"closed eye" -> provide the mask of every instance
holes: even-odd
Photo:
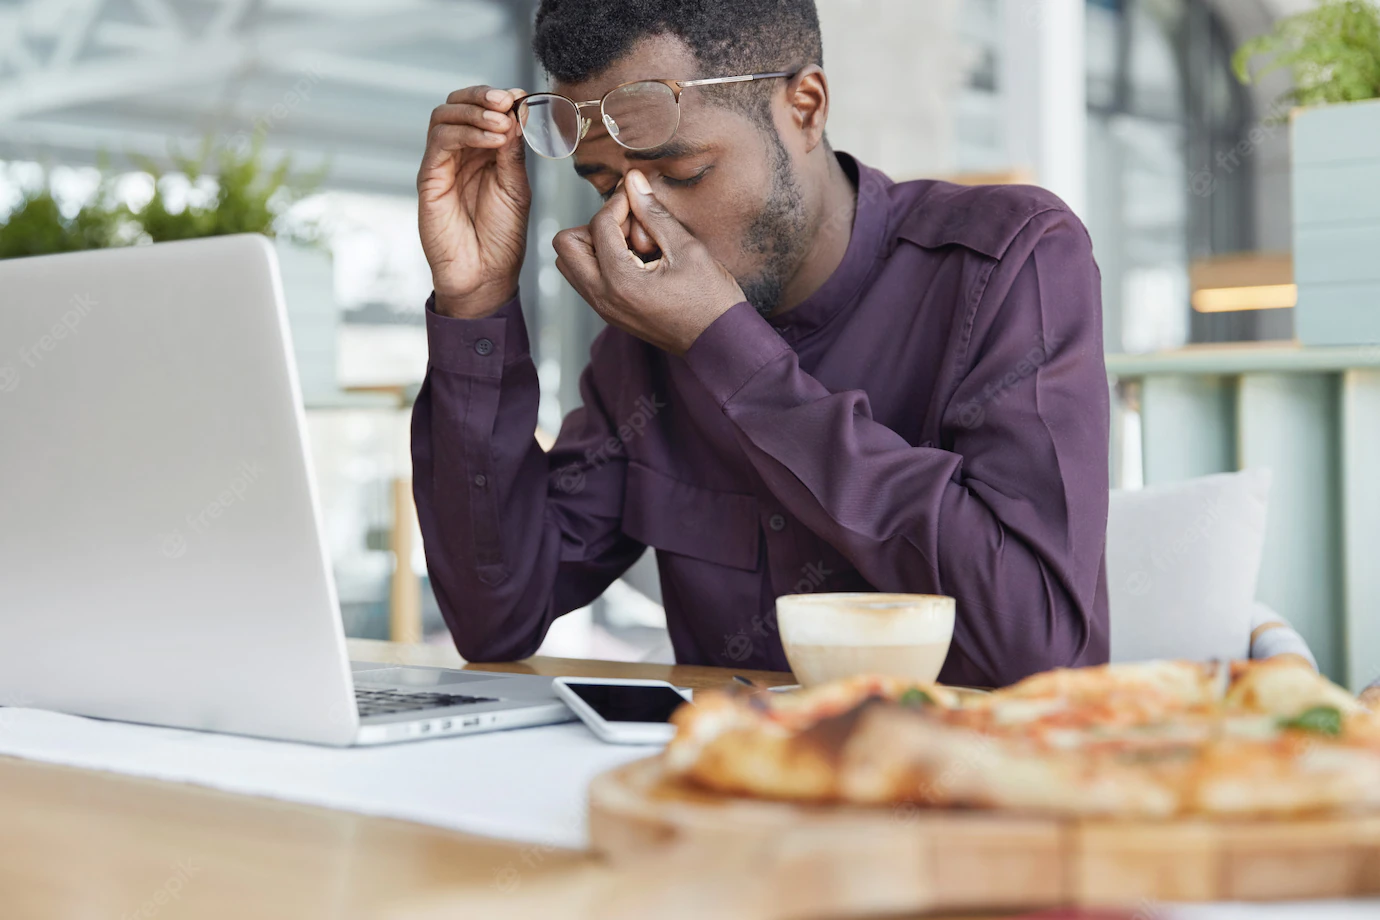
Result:
[[[668,186],[675,188],[689,188],[698,184],[713,169],[712,165],[703,168],[693,175],[684,179],[668,176],[662,177]]]
[[[693,187],[703,180],[714,167],[710,165],[702,168],[693,175],[683,179],[664,175],[660,178],[670,187],[680,189]],[[605,203],[613,196],[621,185],[621,182],[606,191],[598,192],[601,198]]]

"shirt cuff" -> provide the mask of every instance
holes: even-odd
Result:
[[[789,346],[751,304],[745,301],[734,306],[718,318],[702,333],[685,354],[684,359],[692,372],[711,394],[721,408],[762,368],[790,350]]]
[[[503,367],[530,357],[530,347],[518,293],[491,316],[479,319],[455,319],[435,312],[435,293],[427,301],[425,312],[430,365],[434,368],[452,373],[481,377],[501,378]]]
[[[1266,631],[1252,642],[1249,655],[1253,659],[1265,659],[1287,653],[1295,654],[1305,659],[1317,670],[1317,662],[1306,642],[1298,632],[1291,627],[1279,626]]]

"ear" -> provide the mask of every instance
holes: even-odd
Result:
[[[829,88],[825,72],[818,65],[810,64],[803,68],[787,84],[787,106],[794,125],[801,133],[805,142],[806,153],[812,152],[824,139],[829,107]]]

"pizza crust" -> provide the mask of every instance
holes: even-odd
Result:
[[[668,771],[716,792],[798,801],[983,808],[1080,816],[1165,818],[1183,814],[1265,816],[1380,806],[1380,719],[1309,668],[1289,663],[1227,663],[1155,662],[1047,672],[990,695],[960,696],[947,688],[882,678],[860,678],[789,694],[738,692],[704,693],[674,716],[679,732],[664,756]],[[1320,706],[1338,713],[1342,730],[1334,736],[1288,722]]]

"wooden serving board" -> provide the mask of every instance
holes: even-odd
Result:
[[[1069,819],[912,807],[807,806],[710,794],[665,776],[659,758],[638,761],[596,777],[590,788],[591,845],[616,866],[650,860],[700,867],[706,886],[734,876],[749,876],[777,917],[848,916],[906,912],[1019,911],[1061,906],[1136,908],[1159,901],[1280,900],[1380,895],[1380,813],[1275,821],[1185,819],[1159,822]]]

